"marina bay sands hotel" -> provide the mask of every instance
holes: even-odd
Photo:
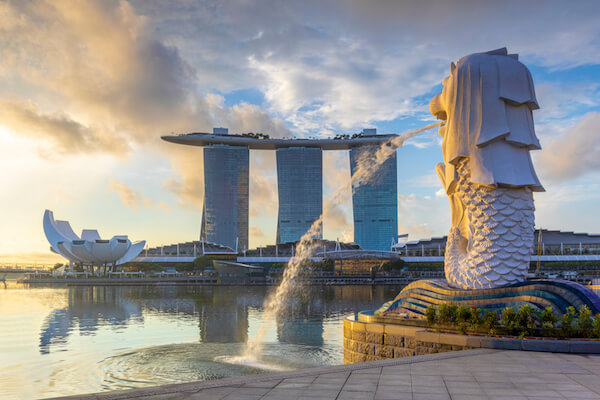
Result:
[[[205,192],[201,231],[201,239],[240,250],[248,248],[249,194],[249,150],[276,150],[278,196],[279,204],[277,228],[277,243],[297,241],[323,213],[323,179],[322,150],[349,150],[351,174],[355,173],[360,157],[373,157],[379,146],[396,135],[377,135],[375,129],[364,129],[359,135],[341,135],[328,139],[273,139],[261,134],[228,134],[227,128],[214,128],[213,133],[194,133],[161,137],[166,141],[185,145],[202,146],[204,153],[204,178]],[[368,250],[389,250],[392,242],[398,237],[397,204],[397,162],[395,153],[379,169],[377,175],[369,183],[353,188],[352,198],[354,227],[354,242]]]

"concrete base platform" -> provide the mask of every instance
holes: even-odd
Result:
[[[513,400],[534,399],[600,399],[600,356],[546,353],[499,350],[468,350],[436,354],[282,373],[249,376],[204,382],[196,382],[133,390],[109,392],[67,397],[62,399],[99,400],[135,399],[154,400],[169,400],[173,399],[192,400],[278,400],[359,399],[363,400],[442,399],[464,400],[471,399]]]

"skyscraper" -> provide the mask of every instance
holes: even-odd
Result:
[[[391,242],[397,239],[398,231],[398,224],[397,215],[398,211],[397,198],[397,168],[396,153],[383,163],[374,177],[370,181],[353,188],[352,194],[354,225],[354,241],[363,248],[369,250],[390,250]],[[366,161],[373,159],[379,146],[354,147],[350,151],[350,160],[351,174],[354,175],[360,159],[364,157]]]
[[[225,245],[240,251],[248,247],[249,197],[249,147],[214,144],[204,147],[204,182],[205,191],[201,232],[201,239],[206,241]]]
[[[323,210],[322,201],[322,150],[318,148],[296,147],[276,149],[278,193],[279,205],[277,232],[277,243],[282,243],[299,240],[310,228],[314,221],[321,216]],[[314,237],[322,238],[322,231]]]
[[[250,133],[229,134],[225,128],[215,128],[212,134],[199,132],[182,135],[162,136],[163,140],[179,144],[204,147],[205,199],[202,227],[202,239],[236,248],[241,252],[248,244],[248,186],[249,150],[265,150],[276,151],[279,208],[276,239],[277,243],[297,241],[306,233],[323,212],[322,188],[322,150],[350,150],[351,172],[355,172],[360,154],[365,154],[372,158],[378,148],[397,135],[390,134],[376,135],[376,129],[365,129],[358,135],[337,135],[333,138],[315,139],[272,138]],[[374,180],[354,189],[353,196],[355,242],[367,250],[389,250],[392,240],[397,239],[397,190],[396,153],[381,166]],[[315,237],[322,238],[322,230]]]

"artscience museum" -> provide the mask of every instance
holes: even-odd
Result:
[[[134,259],[143,249],[145,245],[145,241],[139,241],[132,243],[126,235],[118,235],[114,236],[110,239],[102,239],[97,230],[83,229],[80,237],[76,235],[68,221],[55,220],[52,211],[46,209],[43,219],[43,226],[46,237],[51,246],[51,251],[64,257],[72,263],[84,266],[113,266],[126,263]]]

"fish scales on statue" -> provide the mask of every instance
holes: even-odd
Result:
[[[442,145],[444,161],[435,168],[449,198],[451,213],[451,224],[445,252],[445,276],[451,286],[463,289],[478,289],[491,288],[524,281],[527,275],[534,238],[534,213],[533,192],[544,190],[535,172],[529,151],[542,148],[534,132],[532,111],[538,108],[531,75],[527,67],[518,61],[518,56],[509,54],[504,48],[490,52],[471,54],[451,64],[451,73],[443,82],[443,91],[434,97],[430,105],[431,113],[444,122],[438,129],[444,141]]]

